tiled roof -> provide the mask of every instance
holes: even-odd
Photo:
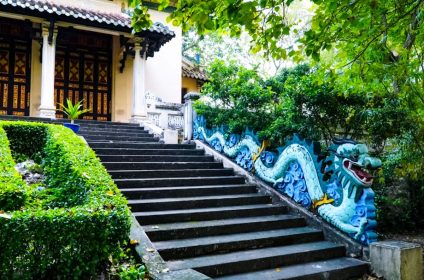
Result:
[[[131,32],[131,19],[126,13],[108,13],[86,9],[85,9],[70,5],[63,5],[55,3],[51,1],[39,0],[0,0],[0,6],[11,9],[15,12],[19,12],[20,11],[25,14],[33,14],[33,13],[45,16],[46,15],[54,15],[59,16],[61,20],[66,21],[66,19],[74,21],[80,19],[82,24],[94,23],[106,27],[115,27],[126,31]],[[148,31],[172,38],[175,36],[174,32],[164,25],[158,22],[156,22],[150,27]]]
[[[200,67],[195,65],[188,59],[184,57],[183,56],[182,65],[182,74],[184,77],[191,78],[201,81],[207,81],[208,79],[205,73]]]

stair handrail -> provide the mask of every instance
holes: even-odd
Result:
[[[319,143],[304,139],[295,134],[283,147],[279,147],[274,151],[267,149],[270,145],[269,141],[260,142],[258,137],[253,131],[246,129],[244,133],[238,134],[229,133],[224,126],[207,129],[205,118],[201,116],[193,117],[192,135],[194,140],[200,140],[231,159],[240,166],[274,187],[278,191],[312,212],[316,213],[331,225],[362,244],[367,245],[377,240],[376,225],[376,210],[373,191],[371,188],[374,177],[368,172],[381,167],[381,159],[369,156],[367,146],[350,139],[335,139],[332,145],[323,151]],[[186,136],[190,136],[189,132]]]

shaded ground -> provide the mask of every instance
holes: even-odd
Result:
[[[408,242],[417,243],[421,245],[424,249],[424,229],[422,230],[413,232],[403,233],[388,233],[382,234],[382,240],[392,239],[405,241]]]

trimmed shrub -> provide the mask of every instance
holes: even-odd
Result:
[[[34,125],[33,123],[23,122],[19,122],[18,121],[19,125],[4,125],[4,128],[7,134],[7,138],[9,139],[10,147],[13,157],[16,162],[20,162],[30,158],[39,163],[43,155],[43,149],[45,144],[46,138],[46,126]]]
[[[87,279],[97,271],[110,257],[119,252],[119,246],[128,239],[130,223],[130,214],[126,201],[93,151],[75,134],[63,126],[34,123],[10,122],[0,122],[0,140],[5,137],[3,127],[16,150],[16,154],[26,155],[43,154],[42,165],[47,176],[45,190],[28,190],[28,198],[21,210],[9,213],[10,219],[0,218],[0,242],[1,246],[0,261],[0,279]],[[28,146],[23,139],[33,139],[33,146],[42,144],[41,148]],[[37,134],[26,137],[25,131],[31,131]],[[6,141],[2,141],[1,149],[8,147]]]
[[[0,210],[6,211],[10,211],[18,209],[24,205],[26,198],[26,187],[25,183],[22,179],[18,172],[14,169],[15,163],[12,157],[11,151],[9,147],[9,141],[3,128],[0,125]]]

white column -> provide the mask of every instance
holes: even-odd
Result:
[[[201,97],[200,96],[200,95],[196,93],[189,93],[184,96],[185,103],[184,104],[184,139],[190,141],[188,140],[192,140],[193,134],[193,123],[194,117],[193,102]]]
[[[42,57],[41,90],[41,101],[39,109],[40,112],[39,115],[41,117],[54,119],[55,117],[56,107],[54,103],[54,86],[55,64],[55,53],[56,43],[57,29],[53,30],[51,45],[49,42],[49,24],[42,24],[42,31],[43,42]]]
[[[145,81],[146,51],[144,51],[143,57],[139,56],[142,49],[140,42],[135,42],[135,48],[134,46],[135,54],[133,66],[133,109],[131,118],[131,122],[139,123],[148,121],[147,115],[147,111],[145,91]]]

